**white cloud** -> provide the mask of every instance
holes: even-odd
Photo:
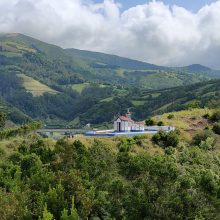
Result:
[[[70,47],[90,50],[111,53],[144,61],[162,65],[185,65],[193,63],[199,63],[216,68],[220,68],[219,58],[220,54],[220,1],[207,5],[200,9],[197,13],[193,13],[181,7],[175,5],[170,6],[158,1],[154,1],[131,8],[123,12],[120,11],[121,5],[112,0],[105,0],[101,3],[95,3],[91,0],[9,0],[0,0],[0,32],[20,32],[63,47]]]

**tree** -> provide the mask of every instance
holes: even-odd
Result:
[[[164,122],[162,121],[160,121],[156,124],[159,126],[164,126]]]
[[[179,138],[178,134],[174,131],[168,132],[168,133],[164,131],[160,130],[162,131],[160,131],[152,137],[152,141],[156,144],[162,147],[168,147],[172,146],[173,147],[177,147],[177,146],[179,142]]]
[[[69,220],[78,220],[79,219],[76,208],[75,209],[74,199],[74,195],[72,198],[72,203],[71,212]]]
[[[40,218],[39,220],[53,220],[54,219],[52,214],[47,210],[47,206],[46,203],[43,211],[43,215],[42,219]]]
[[[54,215],[55,219],[59,219],[62,211],[66,206],[66,202],[64,196],[64,189],[62,185],[60,184],[59,184],[55,186],[57,187],[55,188],[50,188],[46,196],[46,201],[48,205],[48,208],[51,212]]]
[[[60,220],[69,220],[68,211],[67,209],[64,209],[61,214]]]
[[[154,122],[153,118],[149,117],[151,118],[149,118],[145,120],[145,124],[148,126],[152,126],[155,125],[155,120]]]
[[[74,195],[72,198],[72,206],[70,211],[70,215],[68,215],[68,210],[66,209],[63,210],[61,216],[60,220],[77,220],[79,219],[76,208],[75,209],[74,200]]]
[[[5,126],[6,119],[6,115],[4,113],[0,112],[0,128],[1,128]]]
[[[188,108],[189,110],[192,109],[199,108],[201,103],[200,102],[199,100],[195,100],[191,101],[185,105],[187,110]]]

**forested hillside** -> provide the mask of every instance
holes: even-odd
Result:
[[[13,129],[4,129],[5,116],[0,113],[0,199],[0,215],[2,220],[15,219],[72,220],[83,219],[149,219],[162,220],[203,219],[220,219],[219,209],[220,197],[220,167],[219,163],[220,157],[220,129],[220,111],[213,109],[197,109],[186,112],[178,112],[163,116],[162,120],[170,120],[178,129],[174,132],[168,133],[160,132],[153,136],[140,136],[136,137],[88,139],[81,137],[70,140],[61,140],[57,142],[39,137],[32,132],[39,127],[39,123],[34,123]],[[186,130],[186,125],[191,126],[195,122],[199,124],[196,130]]]
[[[90,109],[85,113],[80,115],[78,119],[82,124],[90,123],[93,124],[107,122],[112,121],[114,117],[119,112],[125,111],[126,108],[130,107],[133,114],[134,119],[139,120],[144,120],[149,116],[162,114],[166,112],[202,107],[220,107],[220,80],[216,80],[203,83],[196,84],[188,86],[159,90],[152,91],[135,88],[128,91],[128,93],[123,96],[119,97],[110,97],[96,104]]]
[[[158,66],[111,55],[70,49],[66,50],[20,34],[0,35],[0,96],[5,105],[13,107],[15,114],[9,118],[15,123],[23,123],[29,118],[43,120],[46,125],[52,127],[82,127],[89,123],[95,126],[103,126],[104,122],[107,128],[116,114],[124,112],[126,108],[131,107],[135,118],[140,120],[145,118],[149,115],[162,113],[168,111],[176,110],[185,108],[186,103],[195,99],[196,93],[189,94],[192,87],[183,87],[175,88],[178,86],[186,86],[194,83],[205,82],[217,76],[218,72],[214,71],[209,68],[198,65],[180,68],[171,68]],[[206,93],[215,94],[213,100],[218,96],[218,81],[216,81],[216,86],[212,89],[208,85]],[[203,106],[207,104],[207,96],[202,96],[198,98],[201,102],[198,106]],[[197,84],[195,88],[200,87]]]

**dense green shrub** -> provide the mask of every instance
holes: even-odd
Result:
[[[202,141],[201,142],[199,146],[199,148],[203,149],[204,150],[213,150],[215,145],[215,139],[212,137],[208,137],[206,140]]]
[[[162,147],[177,147],[179,142],[179,138],[178,134],[174,131],[168,132],[162,131],[160,131],[152,137],[152,141],[156,144]]]
[[[211,114],[207,113],[203,115],[203,118],[206,119],[210,119],[210,115]]]
[[[6,119],[6,115],[4,113],[0,112],[0,129],[5,126]]]
[[[146,119],[145,121],[145,125],[150,126],[152,126],[156,124],[153,118],[149,117],[151,118]]]
[[[175,117],[174,114],[170,114],[166,117],[169,119],[173,119]]]
[[[160,121],[156,124],[159,126],[164,126],[164,122],[162,121]]]
[[[191,101],[186,104],[185,105],[186,109],[190,109],[188,110],[192,109],[199,108],[201,103],[199,100],[194,100],[192,101]]]
[[[208,137],[209,138],[211,137],[215,139],[213,132],[210,130],[205,130],[198,132],[193,138],[192,143],[193,145],[200,146],[200,145],[202,141],[206,141]]]
[[[175,148],[171,147],[166,147],[164,151],[166,153],[164,154],[170,155],[174,154],[175,150]]]
[[[219,122],[220,120],[220,111],[215,111],[217,112],[214,112],[210,118],[212,122]]]
[[[213,129],[214,133],[218,134],[219,136],[220,134],[220,122],[217,122],[219,123],[215,123],[213,126]]]

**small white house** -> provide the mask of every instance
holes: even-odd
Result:
[[[126,116],[119,116],[114,122],[114,131],[117,132],[144,132],[145,126],[144,127],[144,122],[134,122],[131,118],[131,114],[128,109],[128,113],[127,111]]]

